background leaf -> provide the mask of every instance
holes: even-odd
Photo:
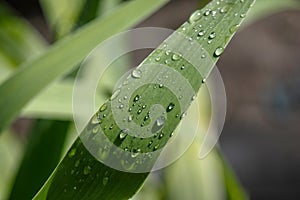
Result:
[[[154,11],[163,4],[167,2],[167,0],[154,0],[150,2],[141,0],[136,0],[128,3],[116,11],[102,19],[96,20],[75,33],[67,37],[50,47],[48,51],[38,58],[25,64],[22,68],[0,86],[0,94],[3,98],[0,99],[0,108],[2,111],[0,114],[0,131],[11,122],[28,102],[51,82],[70,70],[73,66],[77,64],[100,42],[114,34],[136,24]],[[114,25],[118,23],[118,27]],[[26,90],[23,89],[26,85]]]

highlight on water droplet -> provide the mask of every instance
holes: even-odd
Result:
[[[132,75],[133,78],[137,78],[137,79],[142,77],[142,71],[138,69],[134,69],[136,70],[133,70],[131,75]]]

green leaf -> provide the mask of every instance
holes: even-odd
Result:
[[[90,51],[100,43],[112,35],[136,24],[149,15],[169,0],[154,0],[152,1],[136,0],[128,3],[112,13],[103,18],[95,20],[86,26],[56,43],[47,50],[42,56],[23,65],[20,70],[15,73],[12,77],[3,83],[0,87],[0,111],[0,131],[11,122],[28,102],[51,82],[70,70],[74,66],[80,62]]]
[[[47,21],[57,37],[58,38],[59,38],[70,32],[74,26],[77,22],[77,20],[80,14],[81,9],[85,2],[85,0],[40,0],[40,3],[44,13]]]
[[[1,1],[0,8],[0,55],[6,58],[8,65],[0,65],[0,67],[16,67],[25,60],[28,60],[35,57],[40,54],[45,50],[46,44],[45,40],[41,37],[39,33],[27,22],[23,19],[17,16]]]
[[[162,84],[152,83],[155,78],[168,77],[172,84],[175,78],[176,87],[182,86],[180,90],[184,92],[189,89],[185,84],[181,85],[183,79],[189,82],[192,88],[197,91],[208,75],[221,54],[255,0],[228,0],[220,1],[216,0],[206,6],[203,10],[194,12],[186,23],[173,34],[140,65],[120,88],[120,92],[113,94],[119,98],[112,98],[101,106],[100,110],[93,117],[69,151],[35,198],[36,200],[45,199],[128,199],[138,191],[149,172],[135,173],[137,169],[150,169],[155,161],[157,154],[151,158],[142,153],[155,153],[166,144],[180,120],[186,110],[179,103],[180,98],[176,96],[166,87]],[[161,118],[146,118],[149,109],[156,104],[161,105],[165,110],[167,117],[161,130],[154,129],[154,136],[141,139],[124,133],[124,129],[118,126],[112,114],[114,99],[128,99],[129,102],[124,103],[125,111],[131,106],[128,112],[132,113],[132,123],[139,124],[145,123],[145,127]],[[135,159],[128,165],[125,160],[119,158],[122,151],[111,149],[112,143],[130,154],[132,158],[137,157],[143,159],[141,163]],[[110,167],[95,159],[96,154],[105,161],[113,160],[123,168],[124,172]],[[136,81],[144,84],[124,98],[129,85],[135,87]],[[190,104],[193,96],[183,95],[185,103]],[[83,142],[95,147],[95,154],[92,155],[93,149],[87,149]],[[193,48],[193,44],[200,44],[205,50]],[[146,105],[141,112],[139,105]],[[131,129],[130,131],[142,132],[143,131]],[[169,75],[168,70],[176,73]],[[161,63],[161,67],[154,67]],[[98,137],[104,134],[104,138]],[[186,60],[187,56],[191,59]]]
[[[64,142],[68,128],[69,127],[65,125],[65,121],[58,121],[38,120],[35,125],[31,130],[29,141],[20,167],[13,186],[9,200],[10,199],[32,199],[47,179],[58,163],[60,158],[61,152]],[[31,183],[29,184],[23,184],[25,183]]]

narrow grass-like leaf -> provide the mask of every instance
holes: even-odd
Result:
[[[39,33],[27,22],[23,19],[14,15],[12,11],[1,1],[0,8],[0,54],[6,57],[7,61],[9,62],[9,66],[17,67],[20,63],[31,58],[35,57],[40,54],[44,49],[45,51],[46,44],[45,40],[41,37]],[[6,67],[1,65],[0,65],[0,67]]]
[[[152,167],[155,157],[150,158],[149,163],[139,162],[127,163],[118,158],[121,152],[110,149],[112,143],[126,151],[130,152],[133,158],[145,155],[139,153],[152,153],[165,146],[179,122],[185,110],[179,106],[180,97],[175,96],[165,85],[152,83],[153,78],[178,78],[175,82],[180,91],[187,91],[188,87],[180,84],[182,76],[197,91],[214,66],[207,60],[210,56],[216,62],[248,11],[255,0],[225,0],[221,1],[215,0],[206,6],[203,10],[194,12],[188,21],[173,34],[140,65],[128,80],[112,98],[104,104],[92,118],[90,122],[73,145],[67,154],[35,198],[40,199],[127,199],[134,195],[141,186],[149,172],[133,173],[140,167]],[[154,129],[155,135],[141,139],[124,133],[123,129],[117,125],[112,113],[112,108],[113,99],[128,99],[129,103],[119,108],[133,106],[127,111],[133,113],[132,122],[144,126],[156,120],[146,116],[152,105],[158,104],[166,109],[167,120],[156,124],[164,124],[162,130]],[[126,172],[112,168],[96,160],[87,149],[83,142],[90,142],[105,162],[108,154],[110,159],[117,161]],[[145,84],[132,92],[129,96],[123,96],[122,90],[128,90],[127,85],[142,77]],[[198,49],[193,49],[190,42],[200,44],[208,54],[199,54]],[[104,145],[102,140],[97,140],[97,136],[105,134],[109,141]],[[177,77],[169,77],[168,70],[173,72],[181,75]],[[181,96],[190,103],[194,98],[190,96]],[[197,58],[191,63],[185,59],[187,57]],[[155,68],[159,63],[166,68]],[[202,73],[197,72],[200,64]],[[139,112],[140,106],[145,110]],[[187,52],[183,56],[178,53]]]
[[[98,20],[92,22],[80,30],[58,42],[48,49],[43,55],[36,59],[23,65],[22,68],[9,79],[0,86],[0,111],[0,131],[11,122],[28,102],[51,82],[70,70],[74,66],[80,62],[95,46],[112,35],[136,24],[156,10],[169,0],[154,0],[152,1],[136,0],[128,3],[112,13]]]
[[[31,148],[27,148],[21,165],[15,180],[15,184],[13,186],[10,197],[11,200],[16,199],[32,199],[36,193],[37,193],[41,186],[47,179],[59,161],[61,153],[61,151],[68,128],[68,126],[65,126],[65,121],[58,121],[38,120],[36,124],[32,129],[28,144],[26,145]],[[25,183],[31,183],[29,184],[23,184]]]

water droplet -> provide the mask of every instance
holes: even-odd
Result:
[[[144,105],[143,104],[142,109],[145,109],[146,107],[146,105]]]
[[[134,99],[134,102],[137,102],[140,98],[139,94],[138,96],[137,94]]]
[[[159,140],[160,139],[164,137],[164,134],[162,132],[159,136]]]
[[[107,106],[108,105],[104,104],[100,107],[100,112],[104,112],[107,108]]]
[[[239,26],[238,24],[231,26],[229,30],[231,34],[232,33],[233,34],[234,33],[238,30]]]
[[[174,61],[176,61],[180,59],[181,57],[181,55],[179,54],[173,54],[172,59]]]
[[[101,124],[102,120],[101,122],[101,119],[99,119],[98,115],[94,115],[92,118],[91,123],[94,124]]]
[[[244,13],[240,15],[241,18],[245,18],[246,17],[246,13],[245,15]]]
[[[170,55],[171,51],[169,50],[168,49],[165,53],[166,55]]]
[[[204,58],[206,58],[206,54],[202,54],[201,56],[202,60]]]
[[[92,130],[92,134],[93,132],[94,134],[98,132],[100,126],[96,125],[98,126],[94,126]]]
[[[89,166],[85,166],[83,170],[84,175],[88,175],[90,173],[91,169],[91,167]]]
[[[162,88],[163,86],[163,84],[159,84],[159,88]]]
[[[191,99],[192,101],[196,99],[196,95],[194,95]]]
[[[123,109],[124,107],[123,103],[122,105],[121,103],[119,106],[120,109]]]
[[[200,10],[195,11],[193,14],[192,13],[189,19],[189,22],[192,23],[196,22],[197,21],[201,18],[201,14]]]
[[[124,139],[128,134],[128,129],[123,129],[121,130],[119,135],[120,139]]]
[[[140,114],[142,111],[140,108],[137,112],[137,114]]]
[[[230,6],[226,5],[224,7],[220,9],[220,13],[227,13],[229,9],[229,7]]]
[[[161,116],[163,117],[159,117],[156,121],[156,125],[159,127],[163,126],[164,125],[166,120],[165,117]]]
[[[109,179],[108,177],[104,177],[102,181],[102,183],[104,186],[108,183]]]
[[[186,112],[182,113],[182,115],[180,117],[180,119],[183,119],[187,114],[187,112]]]
[[[204,12],[204,16],[208,16],[211,12],[210,10],[207,10]]]
[[[159,144],[158,144],[153,148],[154,150],[155,151],[159,148]]]
[[[224,51],[224,48],[223,47],[219,47],[215,50],[214,55],[215,57],[219,57]]]
[[[75,190],[77,190],[77,187],[75,186],[72,188]]]
[[[180,69],[182,70],[186,68],[185,67],[183,64]]]
[[[114,100],[120,93],[121,91],[122,90],[118,89],[115,91],[114,92],[110,98],[110,100]],[[104,103],[103,105],[105,105]]]
[[[170,135],[171,138],[174,134],[174,133],[173,131]]]
[[[109,128],[109,130],[112,130],[114,126],[112,123]]]
[[[204,78],[202,81],[203,84],[206,83],[206,79]]]
[[[128,118],[128,122],[131,122],[133,119],[133,115],[129,115]]]
[[[200,37],[204,35],[205,35],[206,31],[205,30],[201,30],[198,34],[199,37],[200,35]]]
[[[169,60],[165,60],[165,64],[169,64],[171,62]]]
[[[174,103],[170,103],[166,110],[168,112],[170,112],[175,106],[175,104]]]
[[[215,17],[217,13],[216,11],[213,11],[211,12],[213,17]]]
[[[73,157],[76,153],[76,148],[73,148],[73,150],[72,148],[68,154],[69,158]]]
[[[132,75],[133,78],[137,78],[137,79],[142,77],[142,71],[138,69],[134,69],[136,70],[133,70],[131,75]]]
[[[216,37],[216,33],[214,32],[213,32],[209,35],[209,39],[214,39]]]
[[[131,157],[134,158],[138,156],[141,150],[139,149],[134,149],[131,153]]]
[[[160,61],[160,57],[156,57],[155,59],[157,62]]]
[[[148,143],[148,147],[150,147],[153,143],[153,141],[151,141]]]

